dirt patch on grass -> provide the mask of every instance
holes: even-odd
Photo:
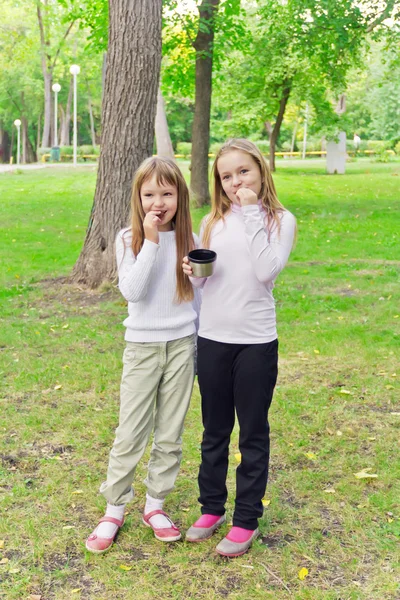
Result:
[[[97,306],[105,302],[109,302],[115,300],[121,300],[121,295],[116,285],[109,285],[94,290],[76,284],[72,284],[67,278],[58,278],[54,279],[46,279],[33,286],[43,291],[43,297],[41,300],[41,309],[52,308],[55,302],[81,308]]]

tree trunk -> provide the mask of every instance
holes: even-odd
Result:
[[[47,148],[52,146],[51,137],[51,116],[52,112],[51,107],[51,95],[52,77],[52,73],[46,71],[43,73],[44,81],[44,95],[45,99],[44,112],[44,116],[43,131],[41,147],[43,148]]]
[[[165,104],[160,87],[159,86],[157,100],[157,107],[155,123],[155,132],[157,152],[158,155],[171,158],[174,160],[174,152],[169,132],[167,119],[165,109]]]
[[[290,95],[291,87],[287,83],[283,90],[283,93],[280,101],[278,114],[273,128],[270,134],[270,145],[269,164],[271,172],[276,170],[275,164],[275,160],[276,144],[278,140],[281,126],[286,107]]]
[[[115,279],[116,271],[114,245],[117,232],[129,223],[131,189],[134,172],[143,160],[152,154],[157,96],[161,59],[161,16],[162,0],[138,0],[128,3],[124,0],[113,0],[109,5],[109,43],[107,55],[107,65],[102,116],[102,142],[95,196],[83,249],[73,270],[72,279],[95,288],[103,282]]]
[[[3,128],[3,126],[0,122],[0,162],[3,163],[8,163],[10,158],[10,142],[8,133]]]
[[[69,91],[65,113],[64,112],[61,106],[60,106],[62,113],[62,123],[60,129],[60,146],[70,146],[70,132],[71,114],[71,110],[73,94],[73,79],[71,76],[70,83]]]
[[[202,0],[199,10],[200,16],[198,31],[194,44],[196,52],[195,109],[192,130],[191,184],[191,190],[195,200],[196,206],[200,207],[210,202],[210,198],[208,178],[208,160],[212,80],[213,43],[214,37],[214,19],[220,0]]]
[[[88,101],[88,106],[90,122],[90,127],[91,135],[92,145],[95,149],[96,145],[96,137],[95,132],[93,115],[91,98],[90,93],[89,86],[87,83]]]

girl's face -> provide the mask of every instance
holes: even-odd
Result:
[[[240,203],[236,196],[237,191],[241,188],[247,188],[253,191],[258,198],[261,191],[262,185],[261,175],[259,167],[251,155],[244,151],[234,149],[224,154],[218,159],[217,165],[217,169],[221,182],[223,190],[232,203],[240,205]]]
[[[157,176],[154,174],[151,178],[144,181],[140,190],[140,196],[144,213],[155,212],[159,218],[161,222],[158,226],[158,231],[168,231],[172,230],[172,220],[177,211],[178,195],[176,186],[166,183],[157,183]]]

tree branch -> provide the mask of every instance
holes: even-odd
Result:
[[[378,17],[368,25],[367,29],[367,33],[369,33],[390,16],[396,2],[396,0],[387,0],[386,7]]]
[[[65,41],[69,34],[72,28],[76,21],[76,19],[74,19],[70,24],[61,41],[58,48],[53,61],[51,68],[53,70],[59,54],[61,50],[64,41]]]

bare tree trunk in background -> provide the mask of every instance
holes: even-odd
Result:
[[[87,83],[88,101],[88,106],[90,122],[90,127],[91,135],[92,145],[95,149],[96,145],[96,137],[95,132],[93,115],[91,98],[88,81]]]
[[[193,45],[196,51],[195,107],[192,131],[191,181],[190,187],[195,200],[196,206],[200,207],[210,202],[210,198],[208,178],[208,161],[212,80],[213,45],[214,35],[214,18],[221,0],[203,0],[198,8],[200,16],[198,31]]]
[[[36,144],[36,150],[35,148],[37,158],[39,158],[39,154],[38,153],[40,145],[40,140],[41,122],[41,112],[38,117],[37,127]]]
[[[0,162],[3,163],[8,163],[10,158],[10,142],[8,133],[3,128],[3,123],[0,123]]]
[[[282,94],[279,106],[279,110],[274,126],[269,128],[270,143],[269,166],[271,171],[276,171],[275,160],[276,145],[279,137],[280,129],[282,124],[283,118],[288,100],[290,95],[291,89],[289,83],[286,83],[284,88]]]
[[[71,110],[73,94],[73,79],[71,76],[69,90],[66,108],[65,113],[61,105],[60,107],[61,113],[60,141],[60,146],[70,146],[70,132],[71,114]]]
[[[157,107],[155,123],[155,132],[157,152],[158,155],[171,158],[175,161],[174,152],[170,136],[169,131],[165,108],[165,104],[160,87],[159,86],[157,98]]]
[[[154,134],[154,126],[161,59],[161,18],[162,0],[138,0],[128,3],[124,0],[113,0],[109,5],[109,40],[104,98],[102,110],[102,135],[101,152],[94,200],[83,249],[73,269],[72,280],[97,288],[102,282],[116,279],[116,269],[114,245],[117,232],[129,223],[131,189],[134,172],[143,160],[152,154]]]
[[[39,28],[40,38],[41,56],[42,70],[44,81],[44,116],[43,133],[41,147],[43,148],[52,146],[53,141],[51,137],[53,125],[52,112],[52,104],[51,100],[52,88],[53,72],[63,43],[69,34],[73,26],[74,20],[70,23],[53,57],[51,54],[50,36],[47,29],[46,20],[43,16],[43,10],[47,11],[48,0],[36,0],[36,5]]]

